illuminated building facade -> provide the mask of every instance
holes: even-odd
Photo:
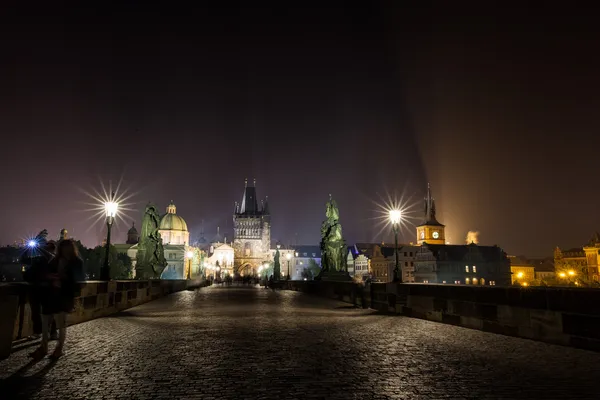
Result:
[[[511,284],[516,285],[514,284],[525,286],[531,285],[536,278],[535,271],[535,267],[527,260],[521,257],[509,256],[511,267]]]
[[[235,254],[234,263],[234,272],[243,275],[254,275],[258,274],[258,267],[271,258],[270,246],[271,240],[270,232],[271,224],[269,208],[267,199],[259,205],[256,192],[256,182],[250,187],[246,179],[244,192],[241,204],[236,203],[233,219],[234,237],[232,246]]]
[[[599,282],[599,270],[598,266],[599,262],[600,240],[600,235],[596,232],[590,240],[587,245],[581,247],[569,249],[564,251],[557,247],[554,252],[554,264],[557,279],[581,280],[585,282]]]

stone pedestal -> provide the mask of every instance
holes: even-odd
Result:
[[[318,276],[314,278],[315,280],[326,281],[351,281],[353,280],[349,273],[345,271],[321,271]]]

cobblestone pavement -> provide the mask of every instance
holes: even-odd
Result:
[[[0,398],[85,399],[311,399],[503,399],[532,398],[559,399],[598,398],[598,384],[600,376],[600,354],[403,317],[379,315],[373,311],[350,308],[347,304],[299,293],[258,288],[212,288],[178,293],[118,314],[68,328],[67,355],[54,363],[47,360],[31,365],[26,357],[34,343],[20,344],[8,360],[0,362]]]

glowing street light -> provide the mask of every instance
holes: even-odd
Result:
[[[523,277],[523,272],[519,272],[517,275],[517,279],[518,277],[519,279]]]
[[[118,204],[115,200],[115,193],[113,192],[111,197],[104,203],[104,207],[106,214],[107,231],[107,235],[105,257],[102,270],[101,271],[101,280],[110,280],[109,257],[110,246],[111,232],[111,228],[114,222],[118,209]]]
[[[393,282],[402,282],[402,278],[399,265],[398,242],[398,236],[399,224],[403,215],[399,209],[390,209],[389,212],[389,219],[392,224],[392,228],[394,233],[395,241],[395,264]]]
[[[37,247],[37,243],[34,239],[28,241],[27,245],[29,248],[33,248]]]

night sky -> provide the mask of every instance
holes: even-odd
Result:
[[[389,194],[411,200],[417,223],[428,180],[436,198],[439,220],[447,226],[447,239],[462,244],[468,230],[479,230],[481,244],[498,244],[510,254],[551,255],[554,246],[569,247],[584,244],[600,226],[597,174],[600,119],[598,39],[593,13],[587,10],[506,8],[462,8],[437,1],[430,6],[400,6],[399,1],[365,2],[366,8],[310,7],[304,2],[273,8],[182,8],[169,1],[158,7],[125,0],[115,7],[99,2],[96,8],[53,3],[52,9],[4,9],[1,17],[0,112],[2,187],[0,243],[6,244],[46,227],[54,237],[63,226],[89,246],[101,242],[102,224],[90,227],[84,191],[100,190],[100,182],[116,184],[121,178],[132,193],[135,211],[126,213],[140,225],[144,205],[151,199],[163,212],[171,198],[196,239],[203,221],[207,238],[213,237],[217,226],[230,231],[234,201],[241,201],[245,178],[257,178],[258,196],[268,195],[272,216],[272,238],[286,243],[317,244],[329,192],[340,205],[341,221],[348,242],[390,240],[390,231],[376,224],[377,206]],[[128,223],[117,226],[117,241],[124,241]],[[416,240],[413,227],[403,232],[403,242]]]

